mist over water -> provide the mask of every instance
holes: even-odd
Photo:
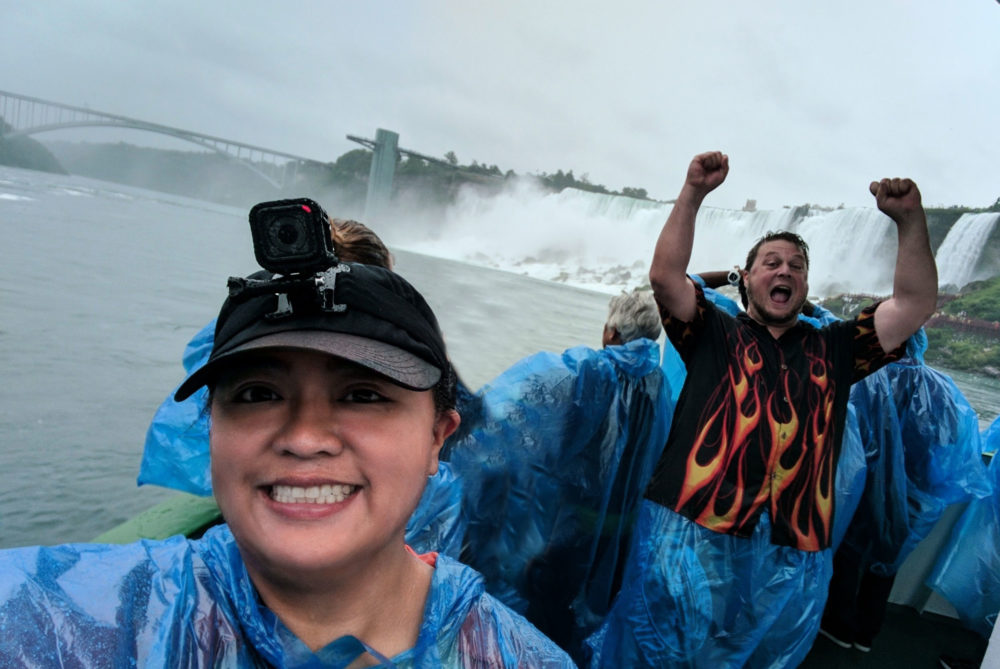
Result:
[[[433,220],[422,220],[409,211],[396,216],[411,223],[394,241],[403,248],[426,254],[486,266],[612,294],[648,283],[649,263],[657,237],[673,205],[569,189],[554,194],[539,188],[528,180],[517,180],[497,196],[468,188],[461,192],[455,205]],[[768,231],[788,230],[799,234],[810,245],[810,296],[823,298],[845,293],[890,295],[898,245],[894,222],[875,208],[818,209],[806,206],[754,212],[715,208],[704,204],[698,215],[689,271],[694,273],[743,266],[750,246]],[[955,224],[936,253],[941,286],[951,290],[986,276],[976,272],[979,256],[1000,214],[964,214]]]
[[[410,250],[496,268],[609,293],[648,284],[649,262],[655,242],[673,205],[567,189],[559,193],[546,192],[522,180],[495,197],[467,188],[442,218],[427,225],[431,232],[402,232],[397,243]],[[706,205],[699,211],[689,271],[726,270],[745,263],[746,253],[756,240],[768,231],[790,230],[801,235],[811,248],[810,293],[816,298],[847,292],[889,294],[896,253],[896,239],[893,221],[874,208],[819,210],[804,207],[752,212],[716,208]]]
[[[540,189],[528,180],[518,180],[498,195],[487,195],[473,189],[462,189],[455,205],[445,211],[443,220],[430,221],[428,233],[402,234],[396,242],[409,250],[514,272],[534,277],[612,293],[645,282],[652,245],[669,210],[669,206],[628,198],[602,196],[571,189],[553,193]]]

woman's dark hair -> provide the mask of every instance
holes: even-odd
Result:
[[[431,389],[433,396],[435,410],[439,415],[456,407],[456,398],[457,376],[452,365],[448,364],[447,369],[443,371],[441,379]]]
[[[335,250],[341,260],[377,266],[392,270],[393,256],[377,234],[360,222],[347,219],[331,218],[331,235]]]

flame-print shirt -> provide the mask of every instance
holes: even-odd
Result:
[[[734,318],[709,303],[697,283],[697,310],[692,322],[680,322],[660,307],[664,330],[686,365],[687,377],[675,410],[671,432],[645,495],[648,499],[669,508],[714,531],[749,537],[765,508],[773,521],[771,543],[817,552],[830,546],[834,506],[834,481],[851,384],[902,356],[904,348],[885,354],[874,330],[874,304],[853,320],[836,322],[821,329],[800,322],[775,340],[765,327],[743,313]]]

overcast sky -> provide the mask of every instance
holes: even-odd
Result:
[[[463,164],[473,160],[522,173],[568,170],[614,189],[644,186],[654,198],[674,198],[693,154],[717,148],[730,155],[731,177],[705,204],[738,208],[753,197],[761,209],[806,203],[871,206],[866,183],[882,176],[913,176],[928,204],[990,206],[1000,195],[1000,3],[996,0],[675,1],[648,2],[572,0],[283,2],[186,0],[170,2],[0,0],[0,90],[111,112],[328,161],[356,147],[345,134],[372,138],[379,127],[399,132],[401,147],[438,157],[453,150]]]

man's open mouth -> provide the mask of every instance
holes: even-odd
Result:
[[[785,286],[777,286],[771,290],[770,297],[772,301],[783,304],[788,302],[791,298],[792,293],[791,289]]]

